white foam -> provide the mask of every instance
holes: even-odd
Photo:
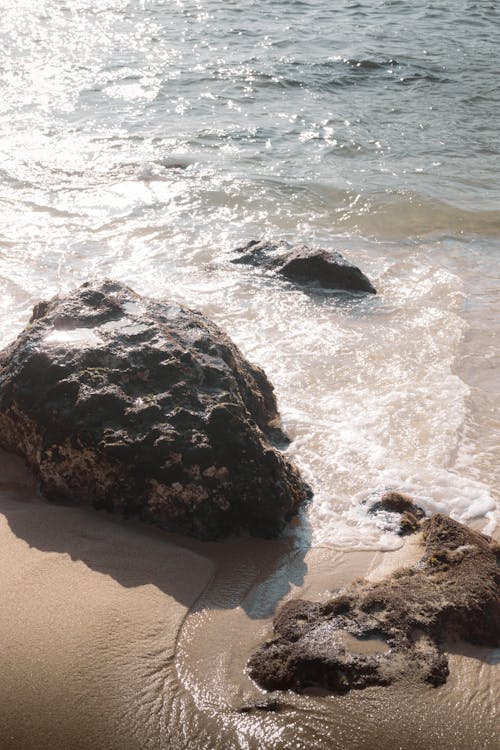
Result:
[[[298,291],[258,283],[253,276],[251,291],[234,285],[226,288],[224,324],[251,359],[263,365],[275,386],[285,424],[293,440],[288,452],[314,489],[315,495],[308,512],[313,543],[345,547],[395,549],[402,544],[393,518],[368,515],[365,500],[391,487],[410,493],[427,512],[442,511],[463,522],[482,522],[490,532],[494,527],[498,511],[489,484],[456,461],[467,434],[471,389],[454,370],[466,324],[459,312],[464,297],[460,278],[420,258],[406,255],[397,268],[387,263],[385,279],[376,280],[382,295],[374,300],[319,303]],[[472,462],[480,447],[472,441],[469,450]]]

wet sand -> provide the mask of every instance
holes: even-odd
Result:
[[[3,652],[0,695],[0,746],[2,750],[102,748],[128,750],[158,746],[148,742],[169,714],[168,703],[174,701],[177,689],[172,668],[178,630],[190,606],[210,580],[213,567],[206,558],[162,540],[160,536],[91,511],[49,505],[37,497],[36,488],[21,465],[0,454],[2,473],[0,481],[1,514],[0,537],[2,613],[0,619],[0,637]]]
[[[280,712],[240,711],[264,695],[243,672],[250,651],[272,634],[272,616],[277,605],[289,597],[321,598],[360,576],[378,577],[419,555],[414,542],[394,553],[342,552],[326,547],[307,548],[293,535],[277,541],[233,540],[219,544],[201,544],[89,510],[50,505],[38,497],[35,483],[21,462],[0,452],[0,514],[1,598],[0,635],[3,657],[0,675],[0,750],[211,750],[315,748],[409,750],[498,750],[497,736],[500,653],[464,646],[451,646],[449,683],[438,689],[409,682],[388,688],[372,688],[342,696],[278,694]]]

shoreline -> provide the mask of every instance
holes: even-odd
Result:
[[[439,689],[404,682],[390,688],[370,688],[343,696],[278,694],[279,712],[251,709],[265,695],[245,674],[245,663],[252,650],[272,634],[272,616],[279,603],[297,596],[318,600],[358,577],[377,578],[417,556],[416,540],[394,552],[340,551],[328,547],[302,548],[287,538],[275,540],[238,539],[220,543],[200,543],[90,510],[53,505],[37,497],[36,483],[19,459],[2,454],[7,463],[0,489],[3,614],[0,629],[5,652],[0,703],[1,750],[31,750],[44,748],[123,750],[248,747],[284,750],[298,733],[304,738],[296,747],[367,749],[383,737],[386,749],[436,747],[458,750],[474,747],[494,750],[494,696],[500,686],[500,676],[493,663],[500,657],[489,650],[453,644],[450,659],[450,679]],[[481,713],[481,723],[471,719]]]

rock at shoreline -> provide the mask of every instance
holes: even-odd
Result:
[[[387,491],[382,495],[378,501],[371,505],[368,511],[371,514],[386,513],[399,515],[399,534],[401,536],[413,533],[418,529],[420,520],[426,515],[421,507],[414,503],[413,499],[407,495],[396,491]]]
[[[253,240],[235,252],[241,253],[240,257],[233,259],[233,263],[257,266],[274,271],[291,281],[300,284],[316,284],[323,288],[353,292],[363,292],[376,294],[376,290],[362,271],[348,261],[338,252],[330,250],[310,248],[306,246],[293,246],[284,240],[277,243]]]
[[[340,693],[375,685],[388,685],[404,677],[422,680],[436,686],[445,683],[449,672],[443,645],[445,641],[460,639],[478,645],[500,647],[500,547],[492,540],[441,514],[437,514],[421,523],[424,546],[422,559],[415,566],[401,569],[378,583],[357,581],[323,604],[296,599],[288,602],[277,613],[273,625],[278,638],[265,644],[251,657],[248,667],[250,676],[266,690],[288,689],[299,691],[317,687]]]
[[[141,297],[122,284],[108,281],[82,286],[70,294],[37,304],[29,326],[0,355],[0,447],[21,454],[40,477],[42,493],[50,500],[86,504],[135,515],[164,528],[210,539],[245,530],[255,535],[268,537],[278,534],[310,492],[297,470],[271,443],[286,439],[281,429],[273,388],[262,370],[249,364],[228,337],[203,315],[172,302],[161,302]]]

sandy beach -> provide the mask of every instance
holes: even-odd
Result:
[[[0,717],[0,747],[7,749],[36,748],[124,748],[158,747],[159,731],[168,718],[178,688],[172,670],[178,631],[189,608],[211,578],[213,567],[208,559],[170,543],[144,529],[115,521],[111,517],[83,510],[48,505],[37,497],[36,488],[21,463],[2,454],[1,504],[2,612],[0,623],[3,651]]]
[[[0,133],[0,352],[47,312],[47,300],[108,279],[153,302],[197,310],[229,337],[245,359],[268,377],[289,443],[283,451],[314,495],[280,539],[228,538],[220,542],[198,542],[245,529],[265,537],[278,531],[306,499],[301,480],[271,479],[281,501],[264,485],[260,459],[244,466],[237,456],[231,407],[222,428],[214,407],[233,403],[232,391],[199,365],[213,349],[182,315],[159,349],[141,325],[133,299],[79,332],[66,325],[73,317],[54,315],[66,331],[38,329],[40,344],[55,349],[64,340],[88,350],[89,360],[47,359],[27,335],[28,377],[19,379],[16,357],[0,368],[0,443],[6,450],[24,452],[31,467],[45,461],[44,496],[68,505],[49,504],[21,460],[0,450],[0,750],[500,750],[500,651],[449,643],[449,678],[436,689],[409,675],[395,684],[335,695],[262,692],[247,675],[248,659],[273,636],[273,614],[290,598],[323,602],[356,579],[376,580],[421,556],[417,535],[400,544],[399,519],[373,509],[386,492],[403,492],[429,517],[437,513],[500,539],[500,263],[500,161],[497,57],[500,46],[500,4],[479,0],[470,3],[253,0],[245,4],[212,0],[47,0],[37,2],[2,2]],[[338,254],[367,278],[366,293],[288,272],[269,247]],[[449,606],[446,575],[418,613]],[[144,347],[145,361],[113,337],[116,360],[98,342],[111,342],[111,329]],[[269,426],[275,443],[274,413],[264,420],[240,409],[244,431]],[[31,417],[19,411],[23,399],[44,415],[37,440],[31,438]],[[88,420],[98,449],[122,462],[89,463]],[[233,500],[246,516],[244,525],[219,526]],[[223,443],[224,462],[212,464],[205,428]],[[171,535],[132,519],[134,514],[193,537]],[[398,610],[409,623],[407,593],[421,595],[411,577]],[[239,262],[250,246],[264,252],[258,263]],[[232,457],[233,490],[227,498],[226,456]],[[189,371],[204,394],[183,388]],[[482,583],[482,569],[467,559],[465,568]],[[117,509],[116,515],[82,506],[87,502]],[[184,450],[170,450],[173,425]],[[264,445],[266,472],[275,463]],[[466,624],[483,626],[467,609]],[[162,515],[175,509],[179,526]],[[179,351],[173,367],[169,346]]]
[[[274,542],[249,539],[202,544],[89,510],[51,505],[39,498],[35,482],[20,461],[2,452],[0,548],[2,569],[0,634],[4,652],[0,694],[0,747],[4,750],[92,750],[144,750],[148,747],[169,750],[224,750],[239,747],[275,749],[316,747],[367,750],[382,742],[386,750],[444,748],[448,750],[496,750],[496,700],[500,679],[494,651],[451,645],[450,677],[446,686],[436,689],[410,682],[389,688],[371,688],[341,697],[277,693],[280,711],[246,710],[264,694],[245,676],[245,663],[253,649],[271,635],[274,608],[289,597],[320,598],[360,576],[377,577],[419,556],[414,542],[393,553],[342,552],[326,547],[298,548],[292,536]]]

